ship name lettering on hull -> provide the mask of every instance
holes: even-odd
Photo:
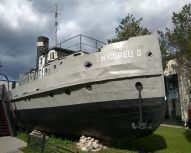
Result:
[[[119,60],[123,58],[133,58],[135,56],[142,56],[142,50],[138,49],[137,48],[136,52],[133,52],[133,50],[129,50],[118,52],[114,52],[109,54],[103,55],[101,57],[101,62],[109,61],[114,60]]]

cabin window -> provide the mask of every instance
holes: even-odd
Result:
[[[50,58],[51,60],[55,59],[55,55],[54,52],[52,53],[50,53]]]
[[[42,64],[42,58],[40,58],[40,64]]]
[[[12,83],[12,88],[13,90],[16,86],[16,82],[14,80]]]
[[[54,69],[56,69],[56,65],[54,65]]]

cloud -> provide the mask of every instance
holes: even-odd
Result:
[[[7,1],[3,1],[0,5],[0,12],[1,20],[3,20],[4,24],[5,24],[11,29],[16,31],[20,31],[24,28],[26,28],[26,25],[33,26],[38,24],[40,20],[41,23],[43,23],[38,25],[40,26],[45,25],[47,20],[46,16],[34,11],[32,4],[28,1],[24,0],[17,0],[14,2],[10,0],[5,0]]]
[[[0,0],[0,60],[4,66],[2,70],[5,73],[12,79],[18,79],[19,73],[24,72],[35,66],[36,54],[36,38],[41,35],[48,36],[50,39],[50,44],[54,45],[54,12],[50,12],[55,10],[54,4],[58,2],[58,10],[59,14],[58,18],[59,22],[58,40],[60,41],[81,33],[106,42],[107,40],[115,35],[115,29],[119,24],[122,18],[124,18],[128,13],[132,14],[137,18],[143,17],[142,25],[153,31],[172,26],[171,21],[172,12],[179,12],[184,5],[190,2],[190,0],[180,0],[182,1],[172,0],[168,1],[164,0],[128,0],[124,1],[120,0],[77,0],[36,0],[13,0]]]
[[[152,31],[161,30],[165,29],[167,27],[172,27],[171,19],[173,12],[179,12],[185,4],[191,3],[190,2],[190,0],[183,0],[179,1],[173,0],[165,1],[167,0],[154,0],[156,1],[150,0],[142,0],[141,2],[138,0],[130,0],[125,2],[124,7],[123,9],[126,14],[129,13],[134,15],[138,18],[143,17],[143,25],[145,26]]]

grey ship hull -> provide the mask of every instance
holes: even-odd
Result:
[[[72,55],[64,59],[58,60],[46,67],[51,68],[56,63],[56,69],[51,70],[53,74],[48,74],[44,78],[32,81],[19,87],[12,91],[14,108],[17,115],[17,125],[33,129],[38,129],[42,131],[57,133],[61,134],[78,135],[84,134],[102,139],[106,141],[130,139],[146,135],[153,132],[160,124],[164,113],[164,80],[159,46],[158,41],[155,35],[150,35],[131,39],[127,41],[122,42],[105,46],[101,52],[77,57]],[[142,94],[142,118],[144,123],[150,123],[150,129],[135,129],[133,123],[139,123],[140,119],[140,106],[139,93],[135,87],[136,82],[141,82],[143,86]],[[94,64],[89,68],[84,67],[85,61],[90,61]],[[148,51],[152,53],[150,57]]]
[[[152,80],[153,81],[159,78],[156,76],[151,78],[145,77],[147,78],[122,79],[99,82],[99,84],[92,84],[93,89],[99,88],[100,85],[104,84],[106,91],[105,93],[97,93],[95,98],[95,94],[89,95],[89,99],[92,99],[92,102],[83,103],[79,103],[74,105],[67,105],[52,107],[46,107],[49,105],[45,105],[41,108],[25,109],[20,110],[16,109],[15,111],[17,115],[17,122],[19,126],[24,127],[30,129],[37,129],[48,132],[53,133],[68,135],[77,135],[79,136],[83,134],[99,138],[105,141],[119,141],[131,139],[147,135],[151,133],[159,126],[164,114],[164,97],[142,98],[142,105],[143,123],[151,122],[152,129],[145,129],[141,130],[132,128],[132,123],[139,122],[140,118],[140,104],[139,99],[128,99],[101,101],[95,101],[100,98],[103,94],[109,97],[120,95],[124,98],[132,89],[128,89],[128,85],[131,81],[132,86],[138,80],[145,84]],[[57,98],[60,96],[65,96],[65,88],[52,91],[51,93],[55,93],[54,95],[50,95],[50,92],[48,92],[31,97],[31,101],[28,103],[34,103],[35,101],[40,104],[40,99],[44,97],[48,97],[53,99],[54,103],[59,103],[57,102],[63,98]],[[77,90],[81,90],[86,89],[86,85],[74,86],[70,88],[72,94]],[[124,84],[124,88],[118,88],[113,85],[116,84]],[[110,92],[109,86],[113,86],[116,91]],[[135,89],[134,91],[138,98],[138,96],[138,93]],[[70,103],[76,103],[75,101]],[[152,94],[152,91],[149,93]]]

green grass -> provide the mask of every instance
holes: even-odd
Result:
[[[28,138],[26,133],[19,131],[18,131],[16,135],[16,137],[26,142],[27,142],[27,140]]]
[[[100,152],[101,153],[152,153],[152,152],[159,153],[190,153],[191,151],[191,130],[181,128],[177,128],[167,127],[161,126],[160,128],[155,131],[152,135],[139,139],[125,143],[119,147],[112,147]],[[52,136],[48,139],[50,143],[65,147],[68,147],[73,149],[76,150],[75,144],[73,142]],[[23,148],[23,152],[28,153],[37,153],[36,151],[32,150],[29,148]],[[26,135],[22,133],[18,133],[18,138],[22,138],[21,139],[26,141],[27,139]]]
[[[26,148],[22,148],[21,151],[23,151],[25,153],[39,153],[39,151],[33,149],[28,147],[24,147]]]
[[[158,130],[155,131],[152,135],[139,139],[123,144],[122,148],[126,150],[126,151],[139,152],[147,153],[147,152],[166,153],[190,153],[191,151],[191,130],[184,129],[180,128],[174,128],[161,126]]]

